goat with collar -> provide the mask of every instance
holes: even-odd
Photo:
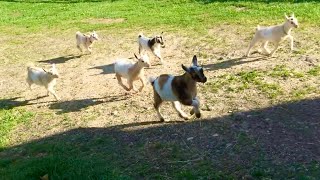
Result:
[[[76,31],[76,39],[77,43],[77,47],[82,53],[82,50],[80,46],[82,44],[91,54],[92,50],[92,46],[94,42],[95,41],[99,40],[98,35],[94,30],[90,35],[88,35],[84,34],[78,31],[77,33]]]
[[[298,27],[298,21],[295,17],[293,13],[292,15],[288,17],[289,16],[285,15],[285,22],[282,24],[274,26],[266,27],[262,27],[258,26],[256,29],[256,32],[254,37],[251,42],[247,51],[246,54],[247,58],[250,54],[250,51],[254,45],[258,42],[262,42],[262,47],[265,53],[266,53],[271,56],[273,55],[278,48],[281,41],[287,38],[291,39],[290,40],[290,44],[291,52],[293,49],[293,38],[291,34],[291,30]],[[267,49],[267,46],[268,42],[272,42],[275,44],[275,48],[270,52],[271,51]]]
[[[192,67],[187,67],[183,65],[181,66],[185,72],[184,74],[179,76],[175,76],[168,74],[163,74],[156,78],[150,78],[150,81],[153,87],[154,93],[154,106],[156,110],[161,122],[163,122],[164,118],[160,112],[159,108],[163,101],[170,101],[179,115],[181,117],[187,120],[190,118],[186,113],[181,110],[181,104],[189,106],[193,106],[193,108],[190,112],[191,115],[195,114],[197,118],[201,118],[200,107],[200,102],[197,96],[197,92],[196,83],[199,82],[205,83],[207,80],[203,72],[203,68],[198,65],[196,56],[194,56],[192,60]]]
[[[160,49],[165,47],[163,37],[162,35],[157,35],[151,38],[147,37],[142,34],[139,34],[138,38],[139,50],[139,52],[140,56],[142,52],[146,51],[150,51],[159,59],[161,64],[163,64],[163,59],[161,56],[161,54]]]
[[[29,65],[27,68],[27,76],[26,80],[28,84],[30,89],[33,84],[44,86],[47,90],[47,95],[48,97],[50,92],[58,102],[60,99],[54,90],[55,89],[53,89],[56,84],[56,79],[59,78],[59,74],[55,65],[56,64],[52,64],[52,68],[48,71],[42,68],[36,67],[32,65]]]

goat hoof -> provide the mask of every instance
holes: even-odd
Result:
[[[189,120],[191,118],[187,117],[183,117],[184,120]]]
[[[196,117],[199,118],[201,117],[201,113],[196,113]]]
[[[160,118],[160,122],[164,122],[165,121],[164,118]]]
[[[179,114],[179,117],[185,119],[183,120],[188,120],[191,119],[187,116],[184,116],[181,114]]]
[[[195,113],[193,108],[190,112],[191,116],[192,115]]]

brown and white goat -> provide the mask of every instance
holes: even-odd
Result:
[[[84,34],[78,31],[77,33],[76,31],[76,41],[77,47],[82,53],[82,50],[80,46],[82,44],[91,54],[92,50],[92,46],[94,42],[95,41],[99,40],[98,37],[97,33],[94,31],[89,35]]]
[[[31,85],[34,84],[38,85],[43,86],[47,89],[47,93],[48,97],[50,92],[58,102],[60,99],[55,92],[53,88],[56,84],[56,79],[59,78],[59,75],[57,70],[54,63],[53,65],[52,63],[52,68],[48,71],[42,68],[40,68],[32,66],[27,67],[28,75],[27,73],[27,78],[26,80],[28,84],[30,89],[31,89]]]
[[[144,68],[145,67],[150,67],[149,56],[145,55],[139,58],[134,54],[135,57],[138,61],[135,63],[131,62],[126,59],[121,59],[117,60],[114,64],[114,69],[119,85],[121,85],[125,90],[129,91],[133,88],[133,91],[137,92],[133,84],[133,81],[140,80],[142,84],[142,85],[139,89],[139,91],[143,91],[142,90],[145,85]],[[128,80],[128,82],[129,88],[122,83],[122,78],[124,78]]]
[[[160,119],[160,121],[164,122],[164,119],[160,112],[159,107],[163,101],[171,101],[175,109],[178,113],[180,117],[184,118],[186,120],[190,118],[186,113],[181,110],[181,104],[189,106],[193,106],[193,108],[190,112],[191,115],[195,114],[197,118],[201,118],[200,108],[200,103],[197,97],[197,92],[196,83],[199,82],[205,83],[207,80],[203,72],[203,68],[197,65],[197,59],[196,54],[192,60],[192,67],[188,67],[181,65],[185,72],[184,74],[179,76],[175,76],[167,74],[163,74],[156,78],[150,78],[150,81],[153,87],[154,93],[154,106]]]

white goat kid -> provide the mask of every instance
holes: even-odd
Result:
[[[83,45],[91,54],[92,50],[92,46],[94,42],[95,41],[99,40],[97,33],[94,30],[90,35],[86,35],[78,31],[77,33],[76,31],[76,39],[77,47],[82,53],[82,50],[80,46],[81,45]]]
[[[281,41],[287,38],[291,39],[290,40],[290,44],[291,52],[293,49],[293,38],[291,34],[290,35],[292,28],[297,28],[298,26],[298,21],[295,17],[293,13],[289,18],[286,14],[285,17],[285,21],[283,24],[275,26],[265,27],[261,27],[259,25],[256,29],[255,35],[250,44],[245,56],[249,56],[250,52],[250,51],[254,45],[258,42],[262,42],[262,47],[265,53],[270,54],[268,55],[272,56],[278,48]],[[272,42],[275,44],[275,48],[274,48],[271,53],[267,48],[267,46],[268,42]]]
[[[196,83],[199,82],[205,83],[207,80],[203,72],[203,68],[197,65],[197,58],[198,57],[194,56],[192,62],[192,66],[188,68],[183,65],[182,66],[185,72],[183,75],[177,76],[170,75],[166,74],[161,75],[156,78],[150,78],[150,81],[153,87],[154,93],[154,106],[160,119],[160,121],[164,122],[164,119],[160,112],[159,107],[163,101],[170,101],[178,113],[180,117],[184,118],[185,120],[189,119],[187,114],[181,110],[181,104],[189,106],[193,106],[193,108],[190,112],[191,115],[195,114],[197,118],[201,118],[200,108],[200,103],[197,97],[197,92]]]
[[[158,58],[159,58],[161,64],[163,64],[163,58],[162,60],[160,49],[165,47],[164,42],[163,36],[161,35],[156,35],[155,37],[151,38],[147,37],[142,34],[139,34],[138,38],[139,50],[139,52],[140,56],[142,52],[145,51],[150,51]],[[163,34],[162,32],[161,34]]]
[[[31,89],[31,85],[34,84],[38,85],[43,86],[47,89],[48,93],[47,92],[48,97],[50,92],[58,102],[60,99],[55,92],[54,89],[53,89],[56,84],[56,78],[60,77],[59,76],[58,72],[55,66],[55,64],[52,64],[52,68],[48,71],[47,71],[42,68],[40,68],[32,66],[27,67],[28,75],[27,73],[27,78],[26,80],[28,84],[30,89]]]
[[[128,59],[120,59],[116,61],[114,65],[114,69],[119,85],[121,85],[125,90],[129,91],[133,88],[133,91],[137,92],[133,84],[133,81],[140,80],[142,84],[142,85],[139,89],[140,93],[145,85],[144,68],[146,67],[150,67],[149,56],[145,55],[139,58],[134,54],[135,57],[138,61],[134,63],[129,61]],[[129,87],[129,88],[122,83],[122,78],[128,79],[127,80]]]

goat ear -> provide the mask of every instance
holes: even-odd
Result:
[[[284,15],[286,20],[290,19],[289,18],[285,13]]]
[[[181,65],[184,70],[189,73],[190,72],[189,68],[188,68],[182,64],[183,65]]]
[[[293,14],[292,12],[291,17],[294,17],[294,13]]]
[[[198,66],[198,63],[196,55],[194,55],[192,60],[192,64],[195,66]]]
[[[138,59],[139,59],[135,53],[134,54],[135,58]]]
[[[162,30],[161,35],[164,33]]]

